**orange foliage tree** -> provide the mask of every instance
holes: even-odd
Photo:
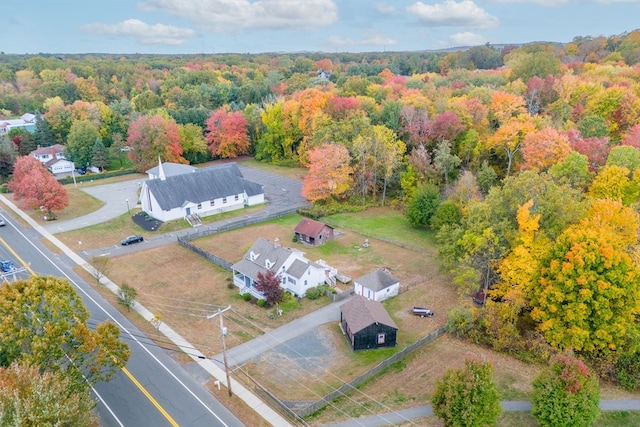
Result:
[[[24,207],[31,208],[41,208],[47,217],[51,219],[55,218],[53,211],[58,211],[64,209],[69,203],[68,195],[66,190],[44,166],[40,161],[31,156],[22,156],[17,159],[14,167],[13,180],[9,182],[8,187],[14,194],[14,198]]]
[[[552,128],[546,128],[538,131],[529,133],[525,136],[521,150],[524,158],[524,163],[523,167],[527,169],[536,168],[541,170],[545,170],[562,161],[572,152],[571,148],[569,138]]]
[[[305,176],[302,191],[302,195],[308,200],[312,202],[327,200],[332,197],[337,197],[346,192],[352,186],[352,168],[350,164],[351,159],[348,150],[343,146],[335,144],[326,143],[321,146],[311,150],[309,153],[309,173]]]
[[[182,156],[183,151],[180,141],[180,127],[174,120],[158,114],[154,116],[142,115],[131,123],[128,131],[127,146],[131,147],[131,151],[129,151],[129,158],[132,162],[136,171],[143,172],[157,165],[158,157],[165,161],[184,164],[189,163]]]
[[[487,149],[495,149],[504,151],[507,157],[507,168],[506,175],[509,176],[514,162],[515,156],[518,153],[525,138],[528,133],[535,131],[535,127],[533,123],[528,120],[523,114],[519,119],[515,119],[508,122],[499,128],[489,139],[486,146]]]

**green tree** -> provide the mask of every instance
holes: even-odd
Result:
[[[542,427],[587,427],[592,425],[599,415],[600,390],[597,378],[590,372],[583,362],[569,354],[564,354],[553,358],[551,368],[545,370],[534,380],[532,398],[532,414]]]
[[[497,174],[494,169],[490,166],[486,160],[484,160],[478,172],[478,176],[477,178],[480,188],[484,194],[487,194],[491,188],[491,187],[495,185],[497,181]]]
[[[41,112],[36,111],[35,116],[35,130],[33,135],[33,139],[36,146],[44,147],[53,145],[55,143],[49,124],[45,118],[39,113]]]
[[[130,308],[134,306],[136,302],[137,293],[136,289],[129,285],[125,283],[123,283],[120,288],[118,292],[119,299],[119,303],[123,305],[127,308],[127,311],[130,311]]]
[[[578,123],[577,127],[580,132],[580,136],[583,138],[587,138],[594,137],[599,138],[608,137],[609,133],[606,121],[602,116],[596,115],[591,115],[583,117]]]
[[[83,391],[88,384],[110,380],[120,367],[124,366],[129,358],[130,352],[128,346],[119,339],[119,328],[111,322],[98,323],[94,331],[88,327],[89,314],[73,287],[65,280],[53,277],[33,277],[27,280],[18,280],[7,286],[0,286],[0,359],[6,367],[15,361],[36,365],[43,371],[63,371],[74,386]]]
[[[451,143],[445,140],[437,144],[433,161],[435,168],[444,176],[445,182],[445,190],[448,189],[450,174],[454,172],[461,165],[461,159],[451,152]]]
[[[97,140],[100,136],[97,126],[87,119],[73,122],[70,130],[65,148],[65,154],[66,158],[74,162],[77,167],[92,166],[93,149]]]
[[[589,169],[589,160],[586,156],[575,151],[573,151],[561,162],[554,164],[549,170],[549,175],[561,184],[565,184],[571,187],[571,188],[583,190],[587,188],[593,179],[593,174]]]
[[[612,166],[612,165],[626,168],[630,171],[635,171],[636,169],[640,169],[640,150],[632,146],[616,146],[611,149],[606,161],[606,166]]]
[[[515,80],[520,79],[524,82],[528,82],[533,76],[537,76],[543,79],[550,75],[556,75],[560,73],[562,63],[551,50],[551,46],[535,45],[530,45],[519,49],[515,49],[505,56],[505,65],[511,68],[510,79]]]
[[[89,390],[82,392],[73,389],[72,384],[61,372],[41,371],[37,366],[14,362],[8,367],[0,367],[0,425],[5,426],[74,426],[81,427],[95,425],[96,419],[93,410],[95,403],[92,398]]]
[[[450,201],[446,201],[440,204],[439,204],[434,214],[431,219],[431,228],[436,231],[439,231],[444,226],[459,225],[462,219],[462,212],[456,203]]]
[[[465,368],[458,370],[449,370],[442,379],[437,382],[435,392],[431,398],[434,414],[444,421],[444,426],[471,427],[477,427],[496,424],[497,419],[502,412],[502,408],[500,404],[500,396],[493,378],[493,367],[487,362],[482,362],[471,360],[465,360]]]
[[[183,157],[191,164],[196,164],[205,162],[210,158],[210,154],[208,150],[206,141],[201,127],[192,123],[188,123],[180,126],[180,133],[181,145],[183,149]]]
[[[102,142],[101,138],[97,138],[92,149],[92,160],[91,165],[99,168],[102,170],[107,167],[110,163],[109,152]]]
[[[415,226],[424,226],[429,225],[432,217],[435,214],[439,204],[441,196],[439,187],[430,181],[418,187],[407,209],[406,216],[410,223]]]

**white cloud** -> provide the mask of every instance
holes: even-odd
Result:
[[[453,0],[445,0],[443,3],[428,5],[419,1],[407,7],[408,11],[415,14],[422,22],[430,26],[444,26],[459,27],[482,28],[491,28],[496,27],[499,23],[498,18],[490,15],[471,0],[464,0],[460,2]]]
[[[493,0],[499,3],[528,3],[539,4],[544,6],[553,7],[563,5],[571,2],[573,0]],[[619,0],[603,0],[606,1],[621,1]],[[627,0],[630,1],[637,1],[635,0]],[[620,0],[623,1],[628,1],[626,0]]]
[[[476,46],[483,45],[488,41],[485,37],[481,35],[469,32],[463,32],[454,34],[449,37],[449,45],[454,46]]]
[[[107,35],[128,36],[136,38],[141,44],[152,44],[179,45],[183,44],[190,38],[195,36],[196,32],[191,29],[160,24],[150,25],[137,19],[131,19],[115,24],[94,23],[83,26],[80,29],[91,34]]]
[[[383,14],[389,14],[394,13],[396,9],[395,6],[377,2],[375,3],[374,4],[374,8],[379,12]]]
[[[357,39],[346,38],[339,36],[332,36],[327,39],[328,44],[333,48],[345,48],[359,46],[386,46],[395,45],[397,42],[393,39],[377,34],[369,34],[361,39]]]
[[[338,8],[332,0],[260,0],[252,2],[248,0],[207,0],[201,1],[179,0],[148,0],[138,5],[144,11],[160,11],[192,20],[204,29],[213,32],[233,33],[245,29],[269,29],[298,30],[322,27],[334,23],[338,18]]]

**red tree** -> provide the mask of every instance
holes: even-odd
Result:
[[[628,145],[640,149],[640,123],[633,126],[627,133],[623,138],[620,145]]]
[[[267,304],[272,305],[281,301],[283,296],[284,290],[281,286],[282,279],[280,275],[271,270],[267,270],[265,274],[258,272],[255,288],[265,296]]]
[[[129,151],[129,158],[133,163],[135,169],[139,172],[143,172],[157,165],[158,157],[165,161],[184,164],[189,162],[182,157],[183,150],[180,143],[180,128],[173,118],[166,118],[159,114],[154,116],[148,116],[144,115],[135,120],[131,123],[128,131],[127,146],[131,147],[131,151]]]
[[[582,138],[579,131],[573,130],[568,134],[572,149],[586,156],[589,160],[589,167],[592,172],[596,170],[601,166],[604,165],[608,156],[610,148],[608,144],[609,142],[609,137],[604,137],[600,138],[596,137]]]
[[[448,141],[452,143],[465,129],[464,124],[463,126],[458,115],[452,112],[445,112],[434,117],[431,123],[431,138],[437,143],[444,141]]]
[[[58,211],[64,209],[69,203],[68,195],[66,190],[44,166],[41,162],[31,156],[22,156],[17,159],[14,166],[13,179],[9,182],[8,187],[14,194],[14,198],[20,202],[21,206],[32,209],[36,208],[40,208],[44,211],[47,218],[52,219],[56,218],[53,211]]]
[[[241,112],[228,112],[223,109],[218,109],[211,114],[207,120],[206,124],[207,128],[207,133],[206,137],[209,149],[213,156],[218,156],[222,158],[234,158],[248,153],[250,145],[247,129],[247,122]]]

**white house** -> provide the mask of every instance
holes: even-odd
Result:
[[[7,134],[13,129],[22,128],[32,133],[35,131],[35,114],[25,113],[18,119],[0,119],[0,136]]]
[[[399,280],[390,274],[388,270],[384,269],[378,269],[354,280],[354,294],[363,296],[368,299],[379,302],[398,295],[399,291]]]
[[[70,173],[75,170],[75,166],[73,162],[70,161],[63,158],[55,158],[48,161],[44,164],[50,172],[55,175],[62,174],[66,174]]]
[[[153,179],[148,179],[141,184],[140,203],[143,211],[152,217],[164,222],[194,216],[203,217],[259,204],[264,202],[264,190],[262,185],[246,180],[235,162],[223,165],[187,171],[176,175],[168,176],[164,173],[163,164],[159,165]]]
[[[43,147],[38,146],[38,148],[30,153],[30,154],[37,159],[55,175],[60,174],[67,174],[72,172],[75,168],[74,163],[66,159],[64,155],[64,145],[56,144],[51,146]]]
[[[282,277],[281,287],[297,296],[305,296],[308,289],[324,284],[327,276],[325,267],[321,266],[306,259],[303,252],[294,249],[281,247],[278,243],[271,242],[263,238],[258,238],[240,261],[232,266],[233,276],[233,282],[239,289],[240,294],[249,293],[261,299],[265,298],[255,287],[258,273],[266,274],[267,270],[271,270]]]

